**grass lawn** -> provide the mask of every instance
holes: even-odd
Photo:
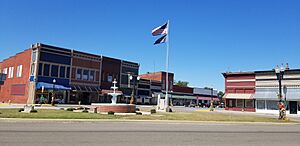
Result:
[[[48,119],[112,119],[135,120],[176,120],[199,121],[222,121],[245,122],[293,122],[291,121],[279,121],[275,118],[270,118],[254,116],[244,115],[238,115],[209,112],[205,113],[199,112],[185,112],[163,113],[158,113],[150,115],[141,115],[127,116],[107,115],[91,113],[77,113],[70,111],[58,110],[42,109],[38,109],[36,113],[24,113],[18,112],[18,109],[0,109],[0,118],[25,118]]]

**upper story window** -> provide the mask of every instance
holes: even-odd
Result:
[[[5,74],[7,74],[7,68],[4,68],[2,73]]]
[[[89,70],[84,70],[83,73],[83,77],[82,75],[83,80],[89,80]]]
[[[8,78],[13,78],[14,67],[9,67]]]
[[[77,69],[76,75],[76,79],[79,80],[81,79],[82,73],[82,69]]]
[[[43,64],[41,63],[39,63],[38,74],[38,75],[42,75],[43,69]]]
[[[66,78],[69,78],[70,76],[70,67],[67,67]]]
[[[16,77],[22,77],[22,65],[19,65],[17,68],[17,72]]]
[[[37,57],[37,52],[35,50],[32,54],[32,62],[35,62]]]
[[[60,66],[60,76],[58,77],[65,78],[66,67],[64,66]]]
[[[44,68],[43,75],[45,76],[49,76],[50,74],[50,65],[48,64],[44,64]]]
[[[51,76],[54,77],[58,77],[58,65],[52,65],[51,68]]]
[[[93,81],[96,79],[94,78],[95,76],[95,71],[90,71],[90,80]]]
[[[109,74],[108,73],[107,80],[108,82],[112,82],[113,78],[113,76]]]

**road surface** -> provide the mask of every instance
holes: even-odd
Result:
[[[154,121],[84,121],[64,121],[34,120],[2,120],[0,122],[0,146],[23,145],[33,146],[50,145],[123,145],[176,145],[180,146],[187,145],[206,145],[204,146],[215,145],[224,146],[229,145],[251,145],[255,146],[264,145],[281,146],[283,145],[296,146],[300,145],[300,124],[264,124],[240,123],[188,122]]]

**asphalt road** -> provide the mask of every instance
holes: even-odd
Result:
[[[143,122],[129,121],[91,121],[87,122],[71,121],[63,121],[25,120],[0,120],[0,146],[23,145],[37,146],[44,145],[113,145],[181,145],[221,145],[251,145],[255,146],[264,145],[281,145],[293,145],[298,146],[300,143],[300,124],[262,124],[240,123],[215,123],[193,122],[180,122],[152,121]]]

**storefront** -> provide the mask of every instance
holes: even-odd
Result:
[[[257,112],[268,113],[278,113],[279,107],[279,101],[278,92],[278,88],[257,88],[254,97],[256,100],[256,110]],[[287,114],[298,114],[300,110],[300,88],[298,88],[288,87],[285,94],[283,94],[283,98],[285,102],[286,110]]]
[[[53,103],[63,104],[68,102],[68,97],[71,89],[70,87],[62,86],[64,85],[53,84],[42,82],[38,82],[36,85],[36,90],[35,95],[36,93],[35,103],[38,104],[50,104],[52,101],[52,97],[54,93],[55,102]]]
[[[225,108],[226,110],[241,111],[246,111],[255,112],[255,99],[253,99],[253,94],[225,94],[225,96],[223,97],[225,100]]]

